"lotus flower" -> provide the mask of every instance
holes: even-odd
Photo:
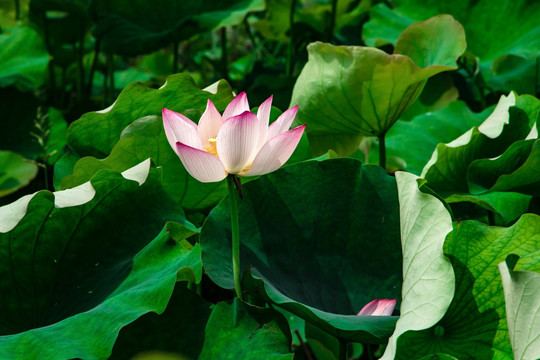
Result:
[[[375,299],[363,307],[357,315],[378,316],[390,316],[392,313],[396,304],[396,299]]]
[[[256,114],[251,112],[245,92],[243,92],[229,103],[222,116],[217,110],[213,103],[208,100],[206,109],[201,118],[198,125],[183,115],[167,109],[162,110],[165,133],[170,144],[177,154],[190,175],[202,182],[215,182],[223,180],[229,174],[235,174],[241,176],[262,175],[276,170],[280,167],[289,159],[299,142],[304,130],[305,125],[289,130],[298,110],[298,105],[287,110],[273,123],[269,127],[269,119],[272,100],[272,96],[261,104]]]

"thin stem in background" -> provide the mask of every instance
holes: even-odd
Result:
[[[308,347],[305,342],[304,342],[300,333],[298,330],[294,330],[295,334],[299,340],[300,343],[305,355],[306,355],[307,360],[314,360]]]
[[[537,56],[536,58],[535,71],[535,75],[534,88],[535,96],[540,96],[540,91],[539,84],[540,78],[539,80],[540,66],[540,56]]]
[[[346,340],[340,339],[339,340],[339,349],[338,360],[348,360],[348,343]]]
[[[246,15],[243,20],[243,24],[245,28],[246,32],[247,35],[250,41],[250,42],[254,52],[256,48],[257,50],[257,46],[256,41],[248,21],[248,15]]]
[[[65,107],[66,91],[66,76],[67,68],[68,67],[64,66],[61,69],[61,80],[59,92],[60,94],[60,98],[59,103],[61,108]]]
[[[385,133],[382,134],[378,136],[379,142],[379,166],[386,170],[386,152],[385,137]]]
[[[87,85],[86,93],[90,98],[92,94],[93,81],[94,75],[96,70],[99,57],[100,47],[100,43],[99,39],[96,39],[94,46],[94,55],[91,66],[90,71],[89,77]]]
[[[108,53],[107,56],[107,76],[109,80],[109,93],[110,97],[108,103],[109,106],[114,100],[115,91],[114,78],[114,56],[112,53]]]
[[[172,73],[175,74],[178,72],[178,57],[179,45],[179,41],[174,41],[173,44],[173,60]]]
[[[18,0],[14,0],[15,10],[15,19],[17,22],[20,18],[20,1]]]
[[[328,29],[327,38],[326,42],[330,43],[332,39],[336,21],[337,4],[338,0],[332,0],[332,7],[330,19],[330,25]]]
[[[78,28],[79,34],[79,38],[77,43],[75,44],[77,57],[77,69],[78,73],[77,82],[77,96],[79,103],[86,102],[85,89],[86,91],[85,82],[84,84],[85,79],[83,62],[84,48],[84,34],[82,22],[80,22]]]
[[[49,24],[45,10],[42,13],[42,19],[44,23],[44,33],[46,49],[49,54],[52,54],[51,47],[49,28]],[[56,103],[56,98],[57,94],[56,87],[56,81],[54,72],[54,68],[53,61],[49,61],[48,66],[49,75],[51,92],[53,95],[53,102]]]
[[[239,191],[237,191],[236,186],[235,175],[229,174],[227,178],[230,202],[231,218],[232,246],[232,255],[233,271],[236,296],[240,299],[242,299],[240,264],[240,242],[239,229],[238,206],[238,201]]]
[[[228,70],[228,62],[227,41],[227,36],[226,27],[222,27],[220,30],[222,55],[221,62],[222,74],[223,78],[229,82],[230,82]]]
[[[286,67],[286,76],[291,78],[294,64],[293,62],[294,44],[294,19],[297,0],[292,0],[291,5],[289,16],[289,38],[288,51]]]
[[[370,344],[364,344],[364,349],[365,349],[368,356],[368,360],[374,360],[374,354],[372,348]]]

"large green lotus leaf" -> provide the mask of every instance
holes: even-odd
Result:
[[[493,112],[480,126],[474,127],[450,143],[437,145],[431,158],[424,168],[421,176],[427,180],[430,187],[444,195],[450,193],[468,193],[467,170],[472,161],[481,158],[493,158],[503,153],[506,148],[516,140],[524,139],[530,131],[529,124],[529,119],[526,112],[514,106],[517,100],[515,93],[511,93],[507,96],[503,95]]]
[[[298,104],[299,108],[296,123],[307,123],[306,130],[315,155],[320,155],[331,149],[342,155],[352,154],[358,147],[361,136],[380,136],[385,134],[407,108],[416,100],[429,77],[441,72],[455,68],[456,59],[465,49],[464,31],[451,17],[439,16],[422,23],[415,24],[403,32],[401,50],[409,53],[425,67],[421,68],[410,57],[400,54],[389,55],[379,49],[359,46],[336,46],[318,42],[308,45],[309,59],[294,87],[291,104]],[[448,38],[448,33],[452,33],[452,41],[447,42],[442,40]],[[422,44],[422,48],[414,47],[413,40]],[[445,46],[438,48],[441,41]]]
[[[528,359],[533,360],[537,358],[540,351],[540,274],[536,272],[526,271],[514,271],[515,262],[520,258],[510,255],[505,262],[501,262],[498,266],[501,274],[505,297],[508,328],[512,345],[514,358],[523,360]]]
[[[49,56],[46,50],[44,42],[36,32],[29,27],[23,26],[19,26],[11,28],[3,28],[0,34],[0,47],[2,50],[0,53],[0,87],[5,87],[13,85],[22,90],[36,89],[44,83]]]
[[[36,159],[41,150],[36,140],[30,133],[37,133],[34,122],[36,119],[39,102],[35,95],[30,92],[22,92],[14,87],[8,87],[6,88],[0,88],[0,97],[2,100],[0,103],[0,112],[2,116],[3,129],[0,133],[0,149],[13,151],[18,153],[29,159]]]
[[[223,111],[225,107],[233,98],[232,91],[229,85],[224,81],[220,81],[217,87],[217,93],[211,93],[198,88],[192,78],[185,73],[168,76],[165,84],[160,89],[152,89],[141,83],[133,83],[126,87],[112,106],[102,111],[86,113],[78,120],[72,123],[68,129],[67,136],[68,145],[80,156],[90,156],[103,157],[108,155],[119,139],[121,134],[125,127],[141,117],[149,115],[157,115],[161,116],[162,108],[167,108],[174,111],[181,112],[190,109],[204,111],[207,103],[207,99],[211,99],[219,110]],[[196,123],[199,119],[193,119]]]
[[[67,124],[61,112],[54,108],[50,107],[47,116],[47,120],[48,134],[45,140],[44,148],[46,160],[49,165],[54,165],[63,154],[66,146],[66,138]]]
[[[410,57],[417,66],[424,68],[431,66],[446,66],[453,69],[457,68],[456,63],[457,59],[464,53],[467,46],[463,26],[450,15],[438,15],[423,21],[414,23],[405,29],[399,37],[395,45],[394,54],[401,54]]]
[[[446,107],[440,110],[423,114],[416,117],[410,121],[398,121],[389,131],[386,136],[387,155],[392,156],[398,156],[406,161],[406,171],[419,175],[426,164],[429,160],[437,144],[450,142],[474,126],[478,126],[489,114],[491,110],[485,110],[481,113],[473,113],[463,101],[457,101],[450,104]]]
[[[391,360],[395,358],[398,340],[405,332],[422,330],[432,327],[442,318],[449,306],[454,295],[454,284],[455,278],[451,263],[443,254],[443,246],[447,234],[452,231],[452,221],[450,215],[443,204],[438,199],[431,195],[422,193],[419,189],[416,176],[405,172],[396,172],[396,180],[398,189],[400,209],[401,238],[403,253],[403,276],[402,301],[400,309],[400,316],[397,322],[395,331],[389,341],[382,359]]]
[[[495,159],[479,159],[472,162],[468,168],[467,177],[471,192],[476,193],[481,193],[487,191],[502,191],[519,192],[536,196],[540,196],[540,141],[531,139],[516,142],[511,145],[503,154]]]
[[[162,314],[149,313],[144,315],[132,323],[122,328],[116,341],[112,352],[111,359],[119,360],[126,359],[132,359],[134,355],[152,350],[165,351],[184,355],[192,359],[197,359],[202,349],[205,333],[205,328],[212,309],[212,304],[205,300],[195,293],[191,291],[182,282],[177,284],[165,310]]]
[[[387,5],[382,3],[373,7],[370,14],[370,21],[363,27],[363,37],[367,45],[374,46],[387,42],[395,44],[401,32],[409,25],[417,21],[424,20],[437,14],[451,14],[463,25],[467,33],[468,50],[480,57],[482,72],[488,79],[490,85],[508,91],[513,89],[522,92],[527,92],[531,87],[531,82],[515,83],[520,78],[531,78],[525,75],[533,73],[535,59],[540,53],[540,28],[537,20],[540,16],[540,3],[533,0],[520,0],[509,3],[503,0],[490,0],[450,2],[442,2],[434,0],[423,1],[413,0],[400,0],[393,3],[396,7],[391,10]],[[506,54],[512,54],[519,58],[525,60],[507,63]],[[511,84],[520,86],[520,88],[510,87]]]
[[[165,308],[176,281],[178,270],[186,266],[193,268],[200,267],[200,251],[189,249],[170,239],[165,228],[159,233],[161,227],[170,220],[186,223],[181,208],[172,202],[159,185],[160,174],[156,169],[151,170],[148,160],[120,174],[110,171],[100,171],[88,182],[76,188],[52,193],[45,191],[23,197],[14,203],[0,208],[0,239],[2,311],[0,325],[0,352],[8,358],[53,359],[81,358],[100,359],[108,357],[120,328],[149,311],[162,312]]]
[[[206,327],[205,338],[201,354],[198,359],[202,360],[225,359],[223,360],[250,359],[292,360],[294,356],[290,351],[290,336],[285,335],[290,332],[288,328],[284,329],[282,324],[287,324],[282,315],[275,310],[266,308],[259,308],[235,298],[232,304],[221,302],[216,305],[211,314]]]
[[[442,352],[460,359],[494,359],[509,360],[513,359],[512,351],[506,318],[503,288],[497,265],[511,253],[521,256],[520,269],[539,272],[540,268],[540,216],[525,213],[512,227],[491,227],[475,221],[464,221],[459,223],[455,229],[447,238],[445,244],[445,253],[451,260],[456,280],[456,291],[450,307],[441,321],[433,328],[418,332],[409,332],[402,335],[398,342],[398,351],[396,359],[413,359],[424,355]]]
[[[480,194],[453,194],[444,198],[445,202],[452,205],[454,215],[457,220],[469,219],[486,220],[487,211],[493,213],[493,219],[496,225],[508,225],[512,223],[524,213],[527,212],[532,196],[514,192],[487,192]]]
[[[36,176],[38,172],[38,167],[35,162],[26,159],[20,155],[9,151],[0,151],[0,197],[8,195],[29,184]]]
[[[93,33],[102,43],[103,50],[107,52],[127,56],[131,56],[151,53],[175,41],[184,40],[202,31],[209,31],[224,26],[235,25],[242,22],[248,12],[264,10],[264,4],[262,0],[221,1],[217,2],[208,0],[202,1],[187,1],[159,0],[152,2],[141,0],[117,0],[112,2],[107,0],[97,0],[92,2],[92,10],[97,13],[97,22]]]
[[[462,1],[458,3],[442,2],[434,0],[423,1],[413,0],[400,0],[395,2],[396,8],[391,10],[384,4],[379,4],[372,8],[370,20],[364,27],[364,39],[368,45],[373,46],[380,39],[394,44],[399,36],[400,32],[413,22],[424,20],[434,15],[444,13],[452,15],[466,28],[467,34],[468,49],[485,61],[494,59],[505,54],[513,54],[533,57],[540,53],[540,31],[537,20],[540,15],[540,4],[535,1],[527,0],[521,0],[510,3],[500,0]]]
[[[400,302],[400,290],[402,282],[402,257],[401,253],[398,194],[394,179],[377,166],[361,166],[360,162],[350,159],[335,159],[318,162],[313,161],[292,165],[244,185],[244,199],[240,204],[241,264],[254,267],[245,279],[245,288],[260,293],[270,301],[316,325],[335,336],[359,342],[384,342],[393,332],[396,317],[359,317],[355,315],[366,303],[376,298],[396,298]],[[203,250],[203,263],[208,274],[219,286],[233,288],[231,261],[228,197],[210,213],[203,227],[200,239]],[[421,253],[414,261],[423,261],[428,267],[433,259],[426,260]],[[439,274],[433,275],[446,282],[446,276],[441,265]],[[416,268],[408,276],[407,285],[417,275]],[[404,251],[408,254],[411,250],[407,245]],[[429,278],[430,269],[424,275]],[[424,281],[420,275],[419,284]]]
[[[77,161],[73,169],[73,174],[65,177],[61,183],[61,189],[70,188],[85,182],[101,169],[111,169],[122,171],[147,158],[151,158],[156,166],[162,166],[162,182],[164,190],[176,201],[181,203],[183,207],[190,209],[203,209],[218,203],[227,192],[226,182],[208,183],[202,183],[193,178],[185,169],[177,155],[170,146],[166,138],[161,117],[155,116],[148,116],[137,120],[126,127],[117,143],[112,150],[110,155],[102,160],[92,157],[85,157]]]
[[[364,166],[354,159],[335,159],[318,162],[312,161],[291,165],[243,185],[243,200],[239,205],[242,270],[253,265],[253,271],[246,278],[246,289],[257,292],[295,314],[318,325],[333,335],[359,341],[382,342],[391,335],[397,317],[356,317],[357,312],[372,299],[379,298],[400,298],[401,279],[401,248],[399,234],[398,200],[395,179],[376,166]],[[234,288],[231,264],[229,197],[227,197],[210,213],[201,231],[200,240],[203,251],[203,262],[206,272],[215,283],[224,288]]]
[[[61,156],[55,163],[54,166],[53,181],[53,185],[55,190],[61,190],[61,183],[64,177],[72,174],[74,166],[80,159],[80,157],[73,153],[74,152],[69,150]]]

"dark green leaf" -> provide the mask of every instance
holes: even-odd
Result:
[[[32,28],[23,26],[18,26],[11,28],[3,28],[0,34],[0,67],[0,87],[6,87],[12,85],[21,90],[36,89],[44,83],[49,57],[43,41],[40,37]]]
[[[151,158],[156,165],[162,167],[163,178],[162,182],[164,190],[176,201],[186,208],[191,209],[204,209],[216,204],[228,192],[224,181],[217,183],[201,183],[188,174],[177,155],[170,146],[166,138],[161,117],[153,116],[147,116],[135,121],[124,129],[120,138],[108,157],[102,160],[92,157],[85,157],[79,160],[73,168],[73,174],[65,177],[61,183],[61,189],[70,188],[85,182],[101,169],[112,169],[118,171],[122,171],[134,165],[147,158]]]
[[[199,360],[212,360],[216,359],[233,360],[245,358],[250,359],[293,360],[293,355],[289,350],[290,340],[283,332],[278,323],[285,321],[278,312],[272,309],[258,308],[235,298],[232,305],[222,302],[217,304],[211,314],[206,328],[204,345]]]
[[[114,104],[107,109],[97,112],[86,113],[68,128],[67,137],[68,144],[79,156],[92,156],[103,157],[110,153],[125,127],[141,117],[149,115],[161,115],[163,107],[174,111],[183,112],[189,109],[195,109],[203,112],[206,106],[207,99],[211,99],[219,110],[223,111],[225,107],[233,98],[231,89],[226,82],[221,81],[218,86],[217,94],[213,94],[198,88],[191,77],[186,74],[169,75],[164,86],[159,89],[152,89],[140,83],[132,83],[123,90]],[[199,119],[193,119],[196,123]]]
[[[151,310],[159,313],[164,310],[176,280],[178,270],[187,266],[193,269],[202,266],[195,250],[188,249],[171,240],[165,229],[155,237],[167,220],[185,221],[181,209],[170,201],[159,185],[159,173],[155,170],[149,170],[150,162],[146,161],[122,174],[110,171],[99,172],[87,183],[78,188],[52,193],[45,191],[24,197],[14,203],[0,208],[0,242],[2,302],[0,352],[8,358],[37,358],[58,359],[79,358],[92,359],[108,357],[120,328]]]

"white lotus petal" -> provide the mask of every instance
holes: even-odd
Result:
[[[292,154],[300,141],[306,125],[301,125],[299,127],[277,135],[267,141],[260,150],[253,161],[252,165],[245,173],[240,175],[246,176],[261,175],[275,171],[285,164]]]
[[[183,115],[164,108],[162,114],[165,132],[170,145],[174,149],[176,149],[176,142],[180,142],[189,146],[202,149],[201,141],[198,132],[198,128],[196,124],[188,118]]]
[[[275,122],[270,125],[268,132],[267,139],[270,139],[275,136],[288,130],[293,122],[298,110],[298,105],[287,110],[279,116]]]
[[[194,148],[178,142],[176,145],[176,151],[184,166],[191,176],[204,183],[211,182],[215,182],[223,180],[228,175],[224,167],[220,160],[215,156],[205,151]]]
[[[263,126],[258,120],[257,116],[249,111],[245,112],[237,116],[230,118],[224,122],[217,136],[217,153],[227,172],[235,174],[241,171],[252,161],[256,154],[257,150],[259,135]]]
[[[208,139],[210,139],[217,136],[217,135],[222,123],[222,118],[220,114],[209,98],[208,100],[206,109],[199,121],[198,128],[199,136],[203,147],[210,146]]]
[[[241,114],[246,111],[249,111],[250,109],[246,93],[242,92],[231,101],[226,108],[222,115],[223,122],[227,121],[230,118]]]

